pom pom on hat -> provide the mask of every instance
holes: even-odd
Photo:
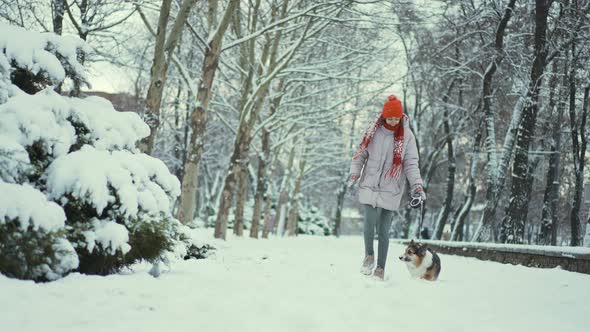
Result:
[[[390,117],[402,118],[403,116],[403,108],[400,100],[394,95],[390,95],[388,98],[388,101],[385,102],[383,106],[382,115],[383,118],[392,118]]]

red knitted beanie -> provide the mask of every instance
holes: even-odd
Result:
[[[382,113],[382,117],[385,118],[392,118],[390,117],[402,118],[403,116],[403,108],[400,100],[394,95],[390,95],[388,98],[388,101],[384,103]]]

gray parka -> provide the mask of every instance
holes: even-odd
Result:
[[[385,174],[392,164],[393,156],[393,131],[389,130],[382,126],[377,129],[368,147],[357,159],[352,161],[350,172],[352,176],[361,176],[358,181],[359,189],[359,201],[360,203],[382,208],[393,211],[398,209],[405,189],[406,179],[409,181],[411,188],[417,185],[423,184],[420,174],[419,167],[419,160],[415,138],[409,127],[409,117],[404,115],[403,123],[404,127],[404,142],[402,154],[402,171],[399,178],[385,178]]]

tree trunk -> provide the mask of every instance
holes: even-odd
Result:
[[[294,142],[290,152],[288,164],[285,169],[285,172],[282,179],[280,191],[279,198],[276,208],[276,214],[275,219],[276,229],[277,235],[282,236],[283,234],[284,205],[288,202],[289,186],[291,179],[292,169],[294,160],[295,152],[295,144]]]
[[[335,216],[333,233],[337,238],[340,234],[340,232],[342,217],[342,212],[347,190],[347,184],[349,175],[347,170],[340,177],[341,181],[340,187],[337,194],[337,199],[336,214]],[[353,134],[355,130],[355,126],[357,117],[357,113],[354,113],[349,134],[350,139],[349,144],[349,151],[353,152],[354,144],[353,139]],[[355,106],[358,102],[358,98],[355,99]],[[357,94],[359,93],[361,88],[357,89]],[[362,72],[359,72],[359,77],[361,77]]]
[[[541,228],[539,236],[539,244],[546,245],[556,245],[557,215],[557,210],[559,199],[560,178],[559,180],[560,167],[561,135],[564,107],[561,101],[557,105],[557,119],[553,122],[552,135],[550,143],[550,149],[549,166],[546,179],[546,188],[544,194],[541,223]],[[553,64],[553,74],[550,81],[550,88],[549,109],[552,110],[556,107],[555,91],[558,84],[558,77],[557,73],[558,67],[556,60]],[[559,88],[557,99],[561,99],[563,95]],[[567,74],[568,67],[567,62],[564,67]],[[567,75],[564,75],[564,85],[565,87]]]
[[[268,182],[268,186],[267,193],[265,199],[264,226],[263,231],[262,238],[268,238],[268,234],[273,232],[276,228],[276,218],[279,202],[278,198],[274,208],[272,207],[274,203],[273,198],[273,192],[272,187],[273,183]],[[271,155],[271,159],[269,159],[270,167],[268,174],[271,178],[275,173],[275,169],[277,168],[277,164],[280,163],[280,151],[281,147],[280,146],[275,149]],[[270,214],[272,209],[272,215]],[[280,191],[280,188],[277,190]]]
[[[242,117],[244,112],[245,105],[251,92],[252,82],[255,70],[254,51],[254,40],[240,45],[240,55],[239,62],[242,70],[241,77],[241,96],[238,108]],[[248,151],[242,151],[237,153],[244,156],[236,166],[240,169],[236,181],[237,185],[236,206],[234,214],[234,235],[242,236],[243,232],[244,208],[247,197],[247,175],[249,162]],[[248,21],[252,31],[256,30],[258,19],[257,12],[260,4],[260,0],[256,0],[254,7],[248,14],[247,20]],[[234,17],[234,22],[233,26],[238,38],[242,37],[241,16],[238,11]],[[221,204],[229,210],[227,212],[229,216],[229,211],[233,202],[223,202],[226,196],[222,196]],[[227,186],[233,183],[226,178],[225,185]],[[233,172],[234,166],[230,160],[230,171]],[[238,129],[238,133],[243,133],[242,124]],[[242,139],[247,139],[242,135],[241,137],[236,137],[236,140]],[[235,189],[229,188],[230,192]],[[232,197],[230,194],[229,198],[231,201]],[[218,217],[225,214],[218,214]],[[265,45],[265,50],[269,47]],[[220,221],[216,220],[216,225]],[[262,63],[266,62],[263,58]],[[245,149],[249,150],[249,146]],[[227,219],[223,222],[227,223]]]
[[[182,92],[182,85],[179,83],[174,104],[174,144],[173,148],[175,160],[175,164],[173,167],[173,171],[178,179],[182,179],[182,148],[183,146],[181,129],[184,124],[183,114],[181,114],[180,99]]]
[[[168,67],[181,35],[183,27],[196,0],[184,0],[181,5],[170,34],[167,37],[166,34],[171,5],[171,0],[163,0],[159,16],[154,56],[150,73],[151,73],[150,82],[146,99],[146,108],[144,116],[144,120],[150,128],[150,135],[140,141],[139,147],[145,154],[152,154],[154,147],[158,129],[160,125],[160,111],[163,93],[166,84]]]
[[[583,241],[583,245],[586,247],[590,247],[590,210],[588,213],[588,219],[586,225],[585,235]]]
[[[299,174],[295,184],[295,187],[293,191],[290,206],[290,210],[287,225],[287,236],[296,236],[298,228],[298,206],[301,187],[301,184],[303,180],[305,167],[305,159],[303,159],[303,156],[300,156],[301,159],[299,165]]]
[[[65,12],[66,5],[65,0],[51,0],[52,10],[52,14],[53,32],[61,36],[63,32],[63,20]],[[62,88],[63,82],[60,82],[55,88],[56,93],[62,93]]]
[[[191,113],[191,103],[194,96],[193,95],[189,88],[187,92],[187,97],[185,109],[185,117],[183,127],[182,155],[182,175],[179,179],[182,184],[185,172],[185,167],[187,163],[188,152],[189,138],[190,123]]]
[[[251,134],[254,124],[254,118],[250,118],[248,122],[242,121],[239,126],[234,145],[234,151],[230,160],[230,165],[228,173],[226,177],[224,188],[218,212],[215,235],[216,238],[225,238],[225,234],[227,223],[227,217],[232,204],[233,198],[230,194],[234,190],[237,180],[245,174],[248,163],[249,154],[252,137]],[[255,113],[250,115],[252,117],[257,117],[263,102],[259,102]]]
[[[261,143],[263,156],[259,156],[259,164],[256,196],[252,224],[250,236],[257,238],[260,218],[260,209],[261,211],[263,201],[267,203],[267,208],[265,208],[263,231],[263,238],[268,238],[268,224],[269,218],[268,214],[269,210],[270,194],[268,191],[268,182],[266,178],[266,169],[271,160],[270,141],[270,132],[264,128],[261,129]],[[278,110],[282,99],[284,84],[284,80],[280,79],[276,88],[276,94],[270,105],[269,117],[272,117]]]
[[[486,199],[486,204],[480,219],[479,224],[473,235],[472,241],[481,242],[496,238],[496,231],[495,227],[496,221],[496,210],[502,193],[504,189],[505,179],[514,148],[516,136],[518,132],[519,125],[522,120],[522,116],[524,105],[528,97],[528,85],[522,93],[519,98],[513,109],[511,121],[504,140],[502,156],[498,171],[498,175],[497,188],[494,190],[498,193],[491,201]]]
[[[261,211],[267,191],[266,169],[268,161],[270,157],[270,133],[263,128],[261,136],[262,154],[258,156],[258,168],[256,192],[255,197],[255,201],[252,218],[250,234],[250,238],[258,238],[259,228],[259,223],[261,216]]]
[[[528,212],[528,206],[530,198],[529,173],[529,153],[530,142],[534,132],[538,113],[538,97],[546,62],[546,41],[547,19],[549,7],[549,1],[543,0],[537,0],[535,14],[535,56],[530,76],[528,99],[523,112],[523,117],[516,141],[515,158],[512,171],[511,195],[509,205],[500,230],[500,241],[504,243],[523,243],[525,226]]]
[[[238,189],[236,197],[236,208],[234,216],[234,234],[238,236],[243,236],[244,224],[244,214],[245,204],[247,200],[248,196],[248,174],[247,169],[242,168],[242,171],[238,174],[240,174],[240,178],[238,180]]]
[[[576,123],[575,104],[575,84],[575,69],[572,69],[570,76],[570,121],[574,160],[575,178],[574,198],[570,215],[570,223],[571,235],[570,246],[579,246],[581,239],[581,223],[580,212],[584,187],[584,175],[586,147],[587,143],[586,126],[588,107],[588,96],[590,87],[586,87],[584,91],[584,96],[583,107],[580,121],[581,122],[579,131]],[[575,67],[576,62],[572,62],[572,67]],[[581,141],[580,143],[578,131],[581,135]],[[574,53],[572,49],[572,54]]]
[[[342,218],[342,213],[346,191],[346,184],[347,172],[345,176],[340,176],[341,179],[345,179],[343,184],[338,191],[336,196],[337,200],[336,210],[334,222],[333,234],[337,237],[340,235],[340,231]]]
[[[482,84],[482,89],[481,104],[486,126],[486,148],[488,155],[488,163],[487,167],[488,171],[487,179],[486,204],[486,210],[480,228],[487,230],[484,235],[488,236],[489,230],[495,222],[495,211],[500,191],[498,177],[498,159],[496,147],[496,140],[495,129],[496,113],[492,106],[493,78],[499,66],[504,58],[503,42],[507,25],[512,15],[515,4],[515,0],[510,0],[498,25],[495,36],[495,42],[494,46],[495,50],[494,54],[485,72]]]
[[[435,231],[432,238],[438,240],[442,239],[443,230],[448,218],[449,213],[452,209],[452,204],[454,188],[456,165],[454,148],[453,143],[453,134],[451,130],[450,118],[447,105],[448,98],[453,88],[455,81],[453,80],[450,84],[447,93],[443,96],[444,118],[443,123],[447,148],[447,162],[448,168],[447,187],[445,200],[442,211],[440,213],[436,223]]]
[[[75,23],[76,22],[70,9],[71,4],[66,1],[62,2],[66,5],[66,10],[70,18],[70,21],[74,23],[79,37],[84,41],[86,41],[89,33],[86,27],[90,26],[88,19],[89,1],[83,1],[78,5],[80,13],[80,23]],[[73,81],[73,86],[69,93],[69,97],[80,97],[82,81],[75,79]],[[82,65],[84,65],[86,55],[83,51],[79,56],[78,62]]]
[[[204,164],[205,172],[207,175],[205,178],[211,178],[209,182],[213,183],[209,186],[205,182],[205,198],[204,213],[206,225],[208,227],[215,225],[213,220],[216,215],[216,208],[219,202],[221,194],[221,182],[223,178],[221,171],[216,171],[214,178],[209,176],[208,167]]]
[[[166,33],[172,0],[163,0],[160,10],[156,38],[154,56],[150,72],[151,76],[145,106],[144,120],[150,128],[150,135],[143,139],[139,144],[140,150],[145,153],[151,154],[155,143],[156,132],[160,123],[160,111],[161,101],[166,80],[166,75],[168,67],[168,63],[165,52]]]
[[[62,35],[63,29],[63,18],[65,13],[66,3],[65,5],[65,0],[52,0],[52,7],[53,13],[52,18],[53,16],[52,24],[53,22],[53,32],[54,32],[59,35]]]
[[[454,224],[455,225],[451,235],[451,241],[458,241],[469,234],[463,234],[463,229],[467,216],[469,213],[472,205],[475,200],[476,190],[475,179],[480,153],[480,146],[482,137],[482,133],[478,129],[474,142],[473,153],[470,164],[467,189],[467,196],[464,203],[455,219]]]
[[[206,48],[203,62],[200,83],[198,86],[197,99],[197,105],[191,116],[191,125],[192,131],[190,140],[187,148],[188,152],[185,168],[185,174],[183,178],[178,218],[181,222],[186,224],[193,219],[196,202],[196,191],[198,183],[198,173],[199,163],[204,150],[204,139],[206,130],[207,118],[207,111],[211,95],[211,90],[215,74],[217,70],[224,33],[227,29],[230,19],[234,12],[239,1],[237,0],[230,0],[225,12],[222,20]]]
[[[246,139],[244,132],[245,128],[244,127],[240,127],[234,143],[234,151],[230,160],[230,165],[225,179],[215,224],[215,230],[214,234],[215,238],[226,239],[227,224],[228,218],[233,201],[233,196],[237,182],[243,176],[244,168],[239,164],[247,162],[245,160],[249,156],[241,153],[249,151],[246,146],[250,144],[250,141]]]
[[[497,28],[495,36],[495,52],[488,66],[484,75],[482,89],[482,97],[481,101],[486,124],[486,148],[488,155],[488,188],[491,188],[488,199],[493,198],[496,194],[495,189],[497,189],[496,185],[497,179],[496,173],[498,166],[496,147],[495,125],[496,117],[494,110],[491,104],[493,89],[492,87],[494,74],[504,58],[503,42],[505,31],[507,24],[511,17],[515,4],[515,0],[510,0],[502,18]]]
[[[268,238],[268,234],[272,231],[270,223],[272,199],[271,198],[270,193],[268,193],[264,199],[264,214],[263,212],[264,219],[262,237],[264,239]]]

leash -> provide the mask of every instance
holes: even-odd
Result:
[[[423,216],[424,202],[419,195],[412,197],[412,199],[410,203],[411,208],[416,208],[420,205],[420,215],[418,233],[418,239],[422,238],[421,237],[421,234],[423,222]]]
[[[420,215],[419,224],[418,235],[418,239],[422,238],[421,237],[423,221],[423,217],[424,213],[423,212],[424,207],[424,203],[421,199],[420,206]]]

